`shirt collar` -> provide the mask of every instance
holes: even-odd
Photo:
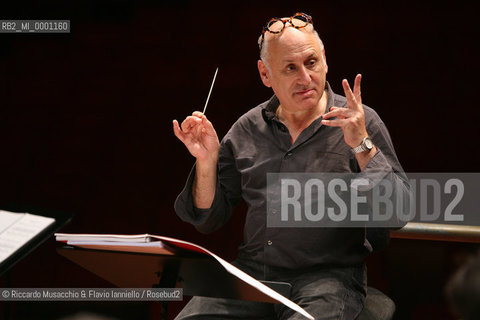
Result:
[[[276,119],[276,111],[280,104],[280,103],[276,95],[273,95],[262,109],[262,115],[264,120],[269,124],[272,120]],[[327,101],[326,112],[328,112],[333,105],[334,103],[334,95],[335,95],[328,82],[327,80],[325,87],[327,91]]]

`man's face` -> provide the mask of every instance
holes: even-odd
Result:
[[[317,107],[324,91],[328,68],[323,49],[321,48],[319,40],[314,33],[308,30],[299,30],[292,27],[288,27],[283,30],[282,34],[276,36],[268,42],[268,52],[265,63],[260,60],[258,64],[259,71],[263,82],[267,87],[271,87],[281,103],[282,107],[292,112],[306,110]],[[273,36],[270,33],[265,36]]]

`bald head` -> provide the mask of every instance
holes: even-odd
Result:
[[[272,88],[275,94],[279,100],[283,110],[290,110],[291,112],[312,110],[317,111],[323,108],[326,101],[320,102],[324,92],[328,68],[322,43],[312,27],[308,27],[298,29],[291,27],[284,28],[281,33],[275,34],[268,32],[264,33],[265,39],[265,44],[263,47],[263,57],[257,63],[259,74],[264,85]]]
[[[259,47],[261,44],[260,51],[260,58],[268,65],[269,56],[271,52],[270,47],[277,45],[282,45],[283,40],[287,40],[291,43],[291,38],[297,36],[300,32],[313,35],[318,43],[322,51],[324,49],[324,45],[317,32],[313,27],[314,26],[310,24],[304,28],[298,29],[291,27],[287,27],[281,32],[276,34],[268,32],[265,32],[263,36],[261,35],[258,40]]]

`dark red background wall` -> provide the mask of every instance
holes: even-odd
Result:
[[[325,44],[329,70],[328,79],[334,90],[341,93],[341,78],[352,80],[357,73],[363,73],[362,93],[364,103],[375,108],[388,126],[399,157],[407,172],[476,172],[480,163],[479,149],[478,48],[478,5],[468,2],[441,5],[435,1],[368,2],[328,1],[279,1],[210,2],[201,1],[85,1],[71,2],[59,1],[1,6],[0,19],[71,19],[71,34],[0,34],[0,205],[21,204],[74,213],[75,218],[63,231],[84,233],[153,233],[195,241],[231,260],[241,239],[242,209],[223,230],[208,236],[202,235],[176,217],[172,208],[175,198],[182,188],[193,159],[172,133],[171,122],[202,108],[216,67],[220,68],[207,113],[221,137],[241,114],[270,97],[271,92],[261,84],[256,70],[257,50],[256,40],[264,23],[272,16],[285,16],[300,11],[310,13]],[[394,241],[387,252],[371,259],[371,280],[397,299],[403,319],[414,319],[425,312],[431,315],[434,309],[447,319],[440,291],[445,279],[455,266],[455,252],[472,251],[474,247],[441,243]],[[109,285],[89,273],[58,256],[52,238],[11,270],[10,279],[12,287],[92,287]],[[149,317],[158,313],[158,306],[145,304],[58,304],[37,304],[13,304],[11,312],[15,319],[31,317],[30,311],[47,320],[88,308],[125,319]],[[433,279],[415,278],[421,270]],[[121,308],[136,309],[132,316]],[[436,294],[432,299],[423,299],[432,292]],[[417,265],[419,254],[425,261]],[[0,278],[2,286],[8,280]]]

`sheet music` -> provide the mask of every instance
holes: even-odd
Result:
[[[150,235],[152,238],[156,238],[167,242],[171,242],[177,245],[179,244],[183,244],[185,248],[196,249],[195,251],[203,252],[213,257],[230,273],[264,293],[274,299],[288,307],[298,312],[304,316],[309,319],[314,320],[314,317],[311,315],[301,307],[272,289],[260,282],[241,270],[229,263],[212,252],[198,245],[189,242],[168,237],[164,237],[160,236]]]
[[[121,249],[129,249],[130,251],[141,252],[150,245],[155,245],[156,241],[153,239],[158,239],[166,244],[166,246],[171,245],[175,247],[203,253],[211,256],[226,269],[226,271],[232,274],[241,280],[247,283],[270,297],[292,309],[309,319],[313,320],[315,318],[298,305],[249,275],[203,247],[190,242],[168,237],[147,234],[141,236],[148,236],[153,241],[149,243],[131,243]],[[100,249],[99,246],[94,247],[96,242],[98,245],[98,239],[103,237],[107,238],[108,237],[115,239],[123,238],[125,239],[138,237],[140,235],[120,235],[78,234],[74,234],[56,233],[57,241],[67,242],[67,244],[80,246],[85,248],[89,243],[92,249]],[[119,244],[111,241],[109,245],[110,248],[103,248],[111,250],[111,247]],[[139,250],[133,250],[136,246]],[[82,238],[81,242],[78,241]],[[88,241],[89,239],[93,241]]]
[[[314,320],[314,317],[298,305],[292,301],[286,298],[277,292],[260,282],[241,270],[219,257],[212,253],[210,254],[230,273],[261,291],[271,297],[282,303],[293,310],[297,311],[304,316],[309,319]]]
[[[77,234],[55,233],[56,240],[65,242],[70,241],[87,241],[90,243],[95,241],[104,242],[104,241],[109,242],[123,242],[140,243],[151,242],[150,234],[125,235],[109,234]]]
[[[41,216],[25,213],[15,213],[0,210],[0,262],[2,262],[17,250],[51,224],[54,223],[55,219],[48,217]]]
[[[0,234],[5,230],[12,225],[17,221],[22,218],[25,214],[23,213],[15,213],[2,210],[0,210]]]

